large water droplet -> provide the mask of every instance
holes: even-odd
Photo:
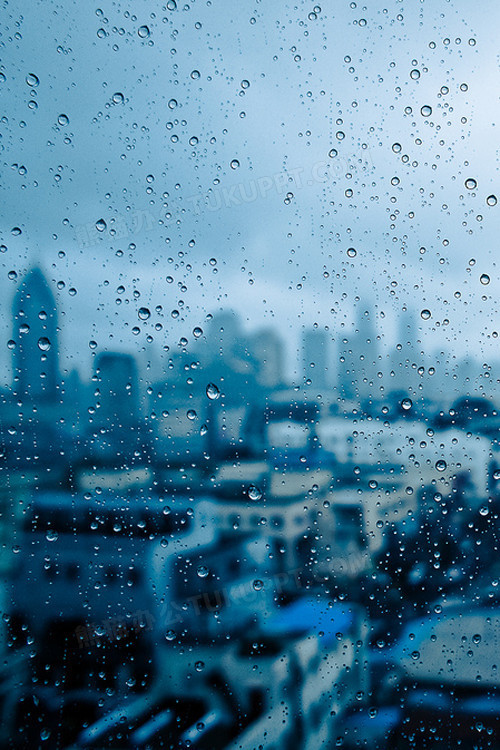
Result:
[[[51,346],[51,344],[50,340],[46,337],[40,337],[38,340],[38,346],[40,350],[45,352],[49,350]]]
[[[138,28],[138,32],[137,32],[139,37],[145,39],[143,38],[148,38],[150,35],[150,30],[148,26],[147,25],[143,25]]]
[[[145,307],[141,307],[138,311],[138,316],[141,320],[145,320],[144,321],[149,319],[151,315],[151,313],[149,309]]]
[[[432,108],[428,105],[423,105],[420,110],[423,117],[429,117],[432,113]]]
[[[465,180],[465,186],[467,190],[472,191],[476,189],[477,187],[477,181],[473,178],[469,178]]]
[[[262,497],[262,492],[258,486],[254,485],[250,485],[247,492],[248,496],[251,500],[256,501],[260,500]]]
[[[218,388],[215,384],[211,382],[206,387],[206,394],[209,399],[214,400],[218,399],[220,395],[220,392]]]

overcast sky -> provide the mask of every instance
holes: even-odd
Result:
[[[428,349],[445,349],[487,360],[497,358],[499,319],[497,265],[500,205],[488,205],[487,198],[500,193],[497,170],[500,128],[498,35],[500,7],[496,1],[430,0],[315,3],[266,0],[262,2],[94,3],[13,0],[1,10],[1,243],[2,318],[0,360],[7,374],[11,298],[29,264],[41,264],[60,300],[63,345],[72,363],[89,367],[89,340],[96,340],[100,349],[127,349],[147,358],[166,343],[173,345],[223,306],[239,310],[248,328],[274,324],[294,349],[301,327],[319,323],[334,334],[351,326],[356,305],[374,307],[380,332],[394,342],[398,317],[406,305],[418,315],[420,337]],[[141,305],[153,311],[148,321],[137,319]],[[422,308],[432,311],[429,321],[419,318]]]

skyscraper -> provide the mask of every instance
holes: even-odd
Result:
[[[126,427],[137,424],[139,417],[139,406],[138,377],[136,361],[132,355],[124,353],[104,352],[97,357],[95,372],[97,383],[99,410],[96,421],[102,423],[111,428]]]
[[[329,348],[329,338],[325,330],[313,328],[303,332],[303,361],[304,371],[306,379],[311,381],[313,386],[317,388],[324,388],[328,384]]]
[[[19,398],[29,398],[40,401],[55,401],[58,395],[57,390],[59,379],[59,360],[57,310],[55,298],[40,268],[34,266],[27,274],[16,292],[13,303],[13,338],[15,345],[13,356],[14,381],[13,388]]]

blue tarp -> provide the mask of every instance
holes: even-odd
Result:
[[[345,635],[350,628],[354,621],[354,614],[348,605],[339,603],[331,604],[324,599],[302,598],[293,603],[276,611],[263,626],[263,630],[266,634],[279,637],[300,635],[309,633],[314,634],[321,634],[321,641],[324,646],[329,646],[336,638],[339,633]]]

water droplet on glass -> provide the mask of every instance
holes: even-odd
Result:
[[[206,578],[209,574],[209,570],[207,566],[202,565],[197,568],[197,573],[198,577],[202,578]]]
[[[262,497],[262,491],[255,485],[251,485],[248,489],[247,493],[249,498],[254,501],[259,501]]]
[[[105,223],[104,219],[99,219],[96,223],[96,227],[97,231],[102,232],[104,232],[107,226],[106,221]]]
[[[205,664],[203,661],[197,661],[194,666],[196,671],[199,672],[203,671]]]
[[[407,411],[411,409],[413,404],[411,399],[410,398],[406,398],[402,401],[401,405],[403,409]]]
[[[476,189],[477,187],[477,181],[473,178],[469,178],[465,180],[465,186],[467,190],[472,191]]]
[[[348,257],[352,258],[356,257],[357,253],[358,252],[354,249],[356,248],[349,248],[348,247],[347,252]]]
[[[480,280],[481,284],[486,285],[487,285],[490,283],[490,279],[489,275],[485,274],[483,274],[480,276]]]
[[[143,25],[138,28],[138,32],[137,32],[139,37],[145,39],[143,38],[148,38],[150,35],[150,30],[148,26],[147,25]]]
[[[493,194],[489,196],[488,196],[486,200],[487,205],[491,207],[497,205],[497,197]]]
[[[432,113],[432,108],[428,105],[423,105],[420,110],[423,117],[429,117]]]
[[[60,114],[58,117],[58,123],[60,126],[64,126],[68,124],[69,124],[69,120],[68,116],[64,114]]]
[[[46,534],[46,537],[47,541],[52,542],[57,541],[58,537],[58,532],[53,529],[49,529]]]
[[[190,75],[190,77],[194,80],[195,80],[199,79],[201,74],[200,73],[198,70],[193,70]]]
[[[40,337],[38,340],[38,346],[40,350],[45,352],[49,350],[51,346],[50,340],[46,337]]]
[[[188,419],[192,421],[196,419],[197,415],[197,412],[193,409],[189,409],[191,410],[188,410],[186,415]]]
[[[446,470],[447,466],[447,464],[445,460],[443,459],[441,459],[436,462],[435,467],[438,471],[442,472]]]
[[[145,307],[141,307],[138,311],[138,316],[141,320],[145,320],[144,321],[149,319],[151,315],[151,313],[149,309]]]
[[[254,590],[259,591],[260,591],[263,589],[264,585],[263,581],[259,579],[255,579],[253,582],[253,586]]]
[[[211,400],[215,400],[219,398],[220,394],[220,392],[218,388],[215,384],[211,382],[206,387],[206,393],[207,397]]]
[[[117,92],[113,94],[112,99],[113,103],[116,104],[120,104],[124,102],[124,96],[121,92]]]
[[[418,80],[420,77],[420,71],[417,69],[412,69],[410,73],[410,78],[414,80]]]
[[[33,73],[31,73],[27,75],[26,79],[26,83],[31,87],[37,87],[39,84],[39,78]]]
[[[203,329],[200,327],[198,326],[193,329],[193,336],[196,338],[200,338],[203,334]]]
[[[431,313],[430,310],[426,309],[423,309],[420,314],[422,319],[427,320],[431,317]]]
[[[231,168],[234,170],[239,168],[240,164],[240,163],[237,159],[233,159],[230,163]]]

